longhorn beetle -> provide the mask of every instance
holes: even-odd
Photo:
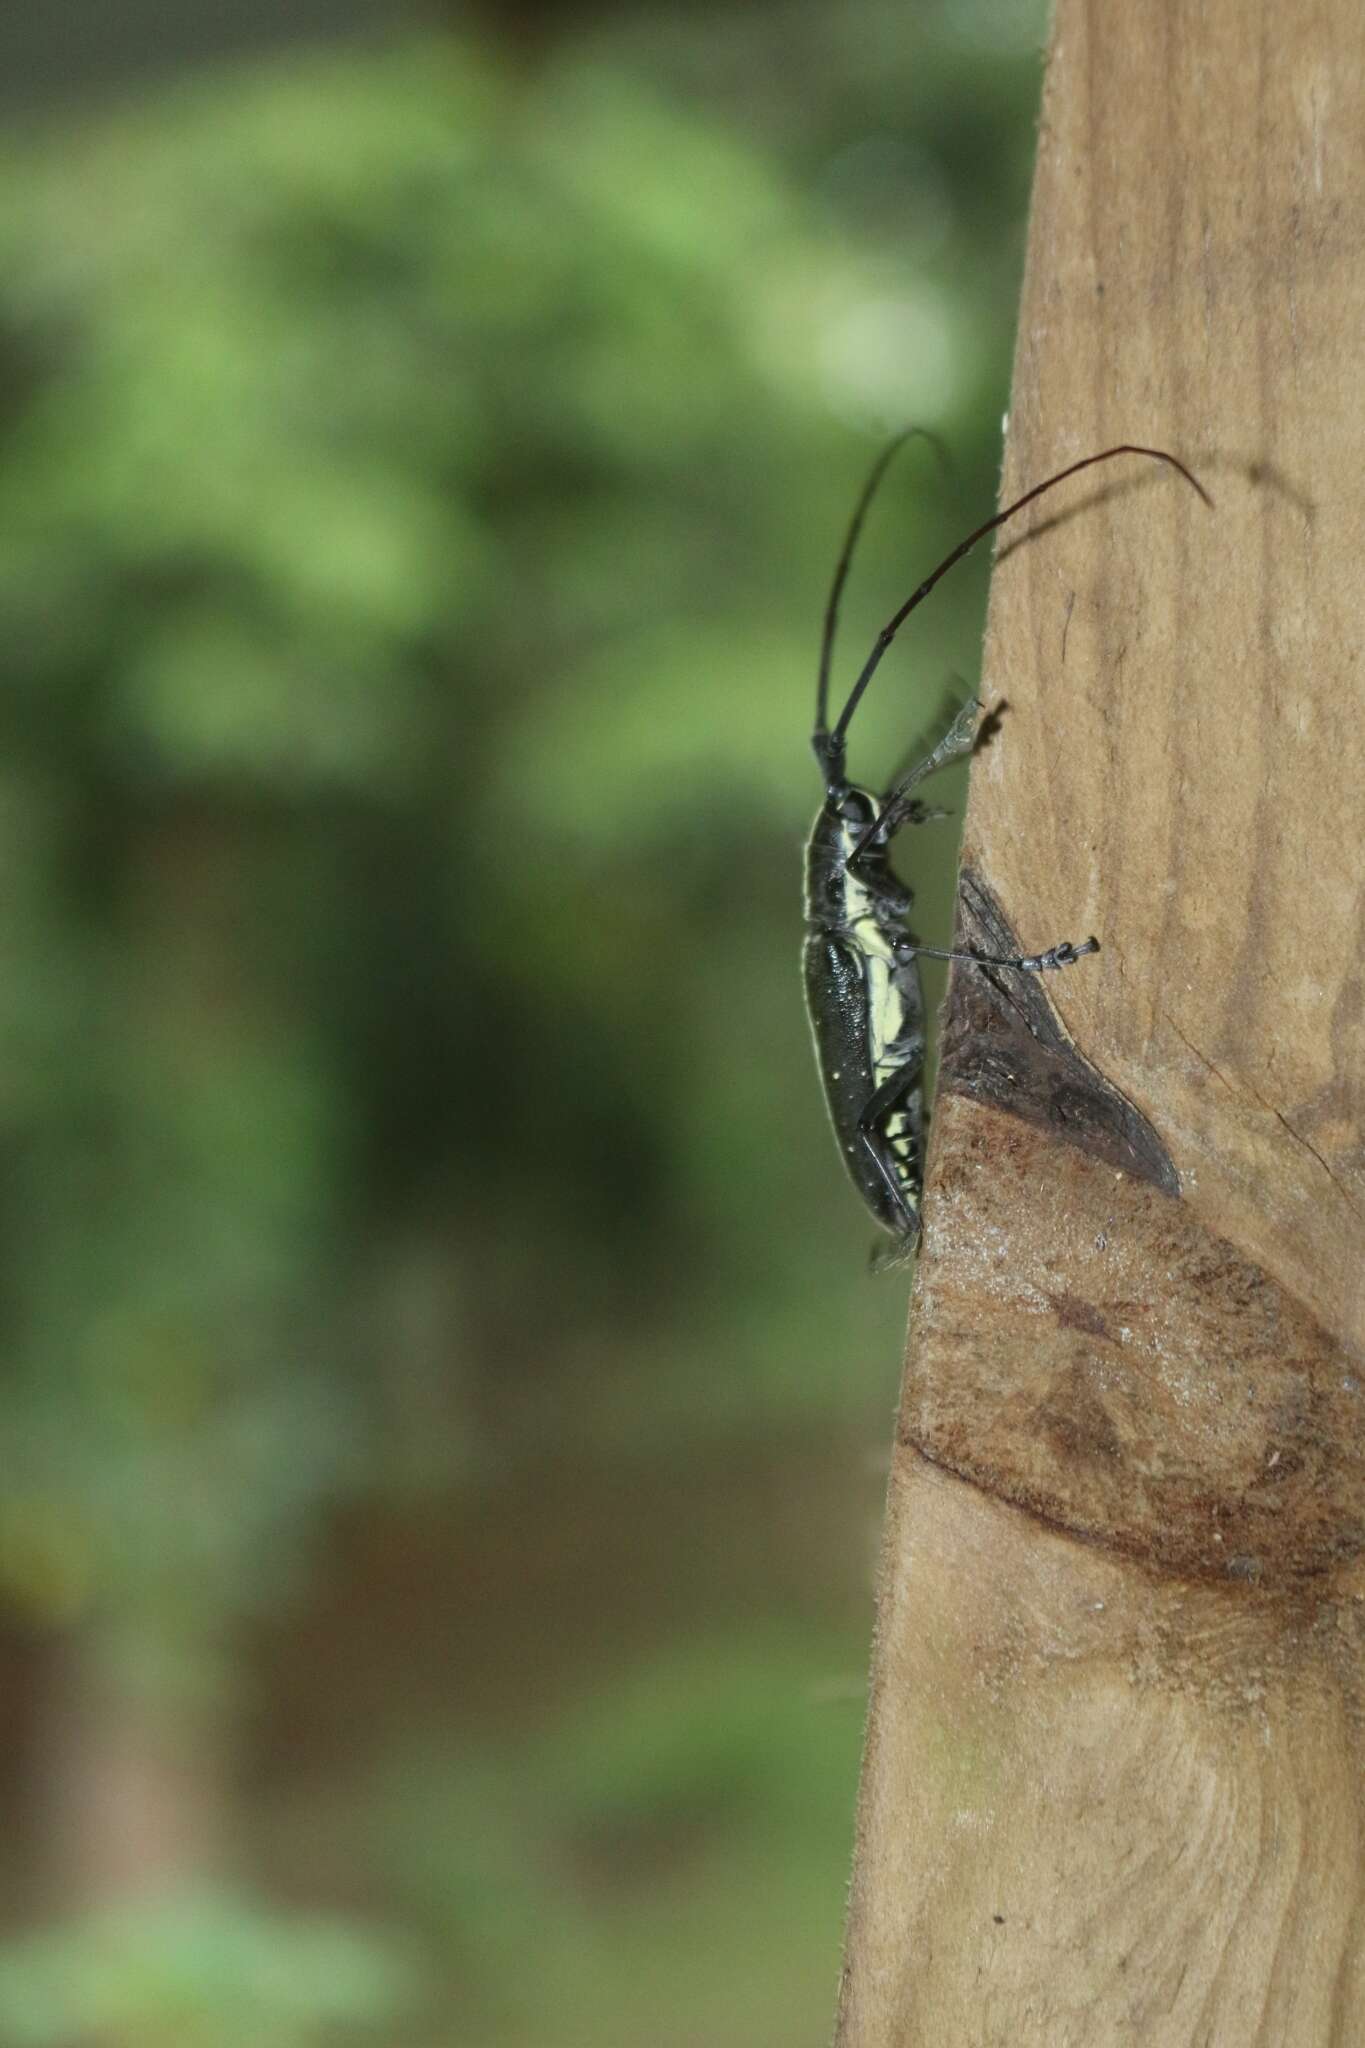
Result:
[[[812,744],[826,791],[806,848],[804,965],[806,998],[829,1114],[847,1171],[875,1219],[909,1251],[918,1242],[926,1115],[924,1102],[925,1006],[917,961],[922,956],[1035,974],[1061,968],[1098,949],[1098,941],[1062,942],[1039,954],[1008,957],[922,946],[906,923],[914,896],[889,868],[889,843],[902,826],[935,816],[912,793],[920,783],[973,746],[979,702],[969,699],[936,746],[880,798],[848,780],[845,763],[847,729],[868,685],[901,626],[944,575],[980,541],[1034,500],[1082,470],[1124,454],[1139,455],[1167,463],[1210,504],[1207,493],[1181,462],[1164,450],[1122,444],[1075,462],[1036,486],[975,529],[924,580],[879,633],[835,725],[828,725],[829,674],[840,599],[859,532],[885,469],[912,428],[885,447],[868,476],[848,528],[825,612]]]

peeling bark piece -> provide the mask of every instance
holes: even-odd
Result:
[[[995,968],[975,968],[953,974],[943,1036],[939,1087],[1018,1117],[1175,1197],[1180,1193],[1179,1174],[1151,1123],[1085,1059],[1063,1030],[1042,977]],[[983,878],[965,865],[960,879],[957,945],[976,952],[1019,955],[1026,949]]]

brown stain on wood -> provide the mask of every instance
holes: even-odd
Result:
[[[1079,1330],[1115,1343],[1121,1340],[1110,1322],[1092,1305],[1064,1291],[1048,1297],[1054,1313],[1063,1327]]]
[[[924,1249],[916,1289],[913,1360],[902,1406],[900,1439],[942,1467],[1059,1528],[1160,1569],[1205,1579],[1252,1578],[1263,1587],[1322,1574],[1365,1549],[1365,1363],[1281,1285],[1216,1235],[1189,1206],[996,1108],[949,1096],[940,1101],[936,1172],[926,1204]]]

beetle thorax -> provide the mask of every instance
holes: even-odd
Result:
[[[850,857],[879,811],[873,795],[850,784],[828,797],[816,817],[808,845],[806,865],[806,912],[808,924],[818,928],[847,931],[858,926],[863,945],[895,910],[887,899],[898,899],[895,909],[903,908],[905,896],[889,869],[885,848],[869,844],[851,865]]]

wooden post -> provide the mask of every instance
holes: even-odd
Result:
[[[951,995],[888,1525],[840,2023],[839,2048],[1255,2048],[1365,2043],[1365,888],[1365,702],[1365,42],[1356,0],[1173,0],[1133,7],[1060,0],[1047,78],[1007,452],[1006,495],[1086,452],[1126,439],[1170,447],[1196,469],[1218,502],[1212,513],[1170,472],[1134,459],[1065,486],[1005,539],[994,575],[983,696],[1008,708],[972,774],[960,920],[968,940],[1013,927],[1026,950],[1098,933],[1103,952],[1042,984],[957,972]]]

